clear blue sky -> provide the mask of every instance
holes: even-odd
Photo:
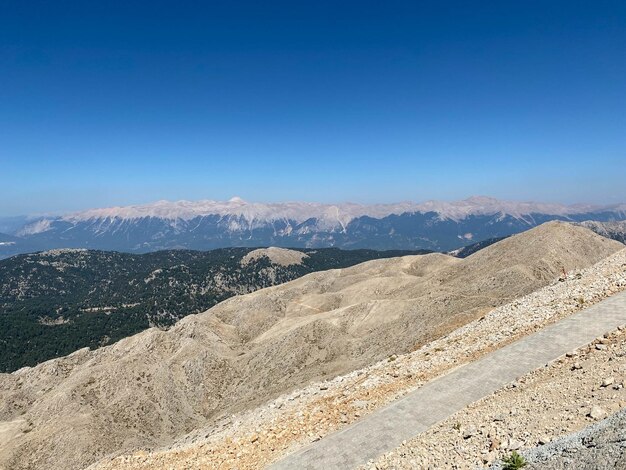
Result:
[[[574,202],[626,202],[626,1],[514,1],[494,2],[294,1],[278,2],[196,1],[5,1],[0,2],[0,215],[66,210],[168,199],[225,199],[235,195],[258,201],[286,200],[384,202],[403,200],[456,199],[479,193],[503,198]]]

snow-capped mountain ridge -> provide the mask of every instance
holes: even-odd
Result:
[[[476,196],[460,201],[428,201],[421,203],[408,202],[368,205],[351,203],[329,204],[302,202],[268,203],[248,202],[236,197],[226,201],[160,201],[150,204],[94,209],[63,215],[32,219],[14,232],[15,242],[9,248],[0,246],[0,258],[20,253],[59,248],[86,248],[132,252],[144,252],[177,248],[204,250],[226,247],[251,247],[320,248],[324,247],[390,249],[424,249],[449,251],[478,241],[506,236],[523,231],[550,220],[564,220],[578,222],[593,220],[602,222],[626,220],[626,205],[601,206],[587,205],[567,205],[526,202],[503,201],[483,196]]]
[[[505,201],[483,196],[474,196],[464,200],[448,202],[431,200],[420,203],[408,202],[368,205],[353,203],[328,204],[304,202],[265,203],[248,202],[238,197],[234,197],[227,201],[204,200],[196,201],[172,201],[162,200],[147,204],[91,209],[64,215],[61,219],[74,222],[95,219],[135,219],[150,217],[173,220],[177,219],[188,220],[201,216],[214,215],[240,217],[248,221],[258,221],[269,222],[279,220],[290,220],[301,223],[309,219],[316,219],[345,225],[355,218],[366,216],[376,218],[381,218],[394,214],[435,212],[443,219],[459,220],[471,215],[484,215],[501,214],[521,218],[536,213],[555,215],[565,215],[599,210],[602,206],[584,205],[568,205],[545,203]]]

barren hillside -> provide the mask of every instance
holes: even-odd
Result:
[[[601,235],[621,242],[626,243],[626,221],[605,222],[593,221],[584,221],[580,225],[590,229]]]
[[[437,254],[414,256],[369,262],[347,269],[315,273],[289,283],[225,301],[205,313],[187,317],[168,331],[150,330],[96,351],[81,350],[71,355],[10,374],[0,374],[0,468],[82,468],[105,455],[138,447],[165,445],[173,439],[222,415],[247,408],[317,378],[334,376],[365,365],[395,353],[404,353],[480,316],[492,308],[552,282],[561,272],[586,267],[623,248],[623,244],[600,237],[587,229],[563,223],[550,223],[501,241],[463,260]]]
[[[356,425],[396,401],[459,368],[480,359],[497,350],[617,294],[626,289],[626,248],[585,269],[569,271],[565,278],[559,278],[544,287],[492,310],[487,314],[411,352],[394,356],[329,380],[319,381],[286,393],[258,407],[231,415],[186,435],[172,444],[152,452],[142,449],[114,458],[106,458],[89,468],[95,470],[169,470],[176,468],[234,470],[258,470],[304,447],[325,439],[333,433]],[[508,439],[502,439],[503,446],[498,454],[481,447],[469,449],[455,417],[476,406],[477,402],[449,418],[452,441],[443,441],[441,434],[432,435],[433,442],[424,444],[417,435],[415,448],[424,458],[410,464],[412,468],[475,468],[486,460],[492,461],[507,450]],[[581,406],[580,410],[588,410],[589,402],[579,394],[571,395],[572,387],[601,401],[611,396],[596,394],[595,388],[568,373],[570,384],[544,383],[546,394],[526,394],[519,380],[513,389],[521,392],[521,398],[528,404],[554,399],[559,407]],[[521,433],[513,437],[531,445],[528,435],[545,436],[542,420],[538,420],[534,406],[526,406],[525,411],[517,416],[526,421],[515,428]],[[596,377],[602,377],[615,363],[615,357],[597,358],[601,364],[588,367]],[[387,466],[385,456],[380,456],[375,466],[379,468],[396,468],[400,465],[395,459]],[[501,407],[506,412],[517,406],[507,397],[501,397]],[[412,457],[404,444],[393,451],[394,455]],[[493,414],[482,412],[477,414],[479,427],[481,419],[489,421]],[[566,431],[559,426],[550,437]],[[619,405],[614,399],[607,412]],[[461,458],[458,453],[464,448],[468,453]],[[571,356],[570,365],[582,356]],[[581,422],[566,418],[569,425]],[[532,373],[550,370],[542,367]],[[615,353],[624,357],[618,348]],[[482,442],[472,439],[471,444]]]

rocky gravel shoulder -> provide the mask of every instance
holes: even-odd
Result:
[[[563,469],[594,470],[622,469],[626,467],[626,408],[609,417],[578,432],[560,438],[548,444],[524,451],[521,453],[528,463],[524,468],[530,470],[539,470],[548,469],[559,470]],[[499,463],[493,465],[489,470],[501,470],[503,466]]]
[[[174,445],[164,449],[139,451],[134,454],[108,458],[91,467],[102,469],[154,469],[187,468],[251,469],[262,468],[280,457],[347,425],[457,366],[467,363],[588,306],[626,289],[626,250],[622,250],[587,269],[569,273],[548,286],[487,313],[483,317],[405,355],[394,355],[374,365],[325,382],[316,383],[282,396],[266,405],[245,413],[224,417],[217,425],[192,432]],[[561,366],[572,381],[555,390],[551,384],[533,393],[520,395],[520,406],[512,405],[514,397],[507,397],[490,411],[478,409],[482,401],[418,437],[417,441],[384,456],[373,465],[377,468],[470,468],[492,462],[514,448],[534,445],[546,435],[555,436],[579,429],[591,419],[586,416],[597,395],[605,412],[615,411],[626,404],[623,388],[609,393],[613,386],[599,390],[597,382],[602,374],[614,376],[615,386],[623,380],[622,359],[626,364],[626,357],[616,355],[625,349],[622,332],[620,341],[581,353],[549,367]],[[534,432],[536,410],[550,404],[549,396],[554,398],[554,407],[567,402],[568,416],[552,416],[551,423]],[[522,385],[537,382],[531,373],[527,378],[485,400],[497,399],[507,393],[522,393]],[[602,358],[575,371],[571,370],[575,361],[584,362],[589,355]],[[572,395],[581,377],[590,379],[582,382],[589,390]],[[491,428],[480,417],[491,416]],[[601,365],[605,363],[618,368],[610,371]],[[463,413],[475,413],[465,420]],[[604,397],[616,395],[605,403]]]
[[[626,327],[606,335],[585,348],[572,352],[541,369],[529,373],[508,386],[457,413],[364,467],[368,469],[404,469],[425,468],[476,469],[495,462],[515,451],[524,454],[524,449],[545,445],[564,435],[578,431],[595,422],[626,408]]]

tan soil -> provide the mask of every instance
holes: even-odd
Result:
[[[302,263],[303,259],[308,258],[308,254],[298,251],[275,247],[270,247],[268,248],[257,249],[250,252],[243,257],[241,261],[241,265],[246,265],[261,258],[266,257],[274,264],[285,266],[298,265]]]
[[[250,469],[261,468],[283,455],[344,426],[456,366],[471,361],[520,337],[528,334],[626,288],[626,250],[623,250],[585,270],[569,273],[567,278],[493,310],[482,318],[458,329],[447,336],[434,341],[412,353],[387,360],[328,382],[318,383],[281,397],[268,405],[235,417],[223,426],[202,429],[191,434],[169,449],[149,454],[124,456],[96,467],[102,469],[167,469],[172,468],[209,469]],[[479,458],[485,456],[477,451]]]
[[[243,412],[315,380],[335,377],[395,354],[406,353],[483,314],[487,310],[550,284],[561,272],[587,267],[623,248],[622,244],[602,238],[586,229],[563,223],[550,223],[491,246],[463,260],[439,254],[372,261],[352,268],[312,274],[287,284],[228,300],[201,315],[187,317],[167,332],[152,329],[96,351],[81,350],[69,356],[0,376],[0,425],[23,418],[25,424],[5,442],[0,442],[0,464],[12,469],[33,468],[82,468],[113,453],[166,446],[195,429],[208,428],[211,435],[219,436],[214,426],[228,427],[229,415]],[[371,401],[387,402],[397,392],[427,379],[438,366],[431,365],[400,381],[381,381],[379,396],[368,376],[361,384],[373,390],[364,408],[369,409]],[[309,422],[322,424],[319,433],[356,418],[357,411],[348,415],[318,412]],[[352,388],[333,405],[351,404],[360,392]],[[273,450],[268,446],[268,459],[275,458],[283,447],[284,431]],[[506,333],[489,337],[490,345],[507,339]],[[303,438],[305,434],[294,428],[290,435]],[[310,419],[298,415],[296,422]],[[319,406],[328,409],[323,398]]]

